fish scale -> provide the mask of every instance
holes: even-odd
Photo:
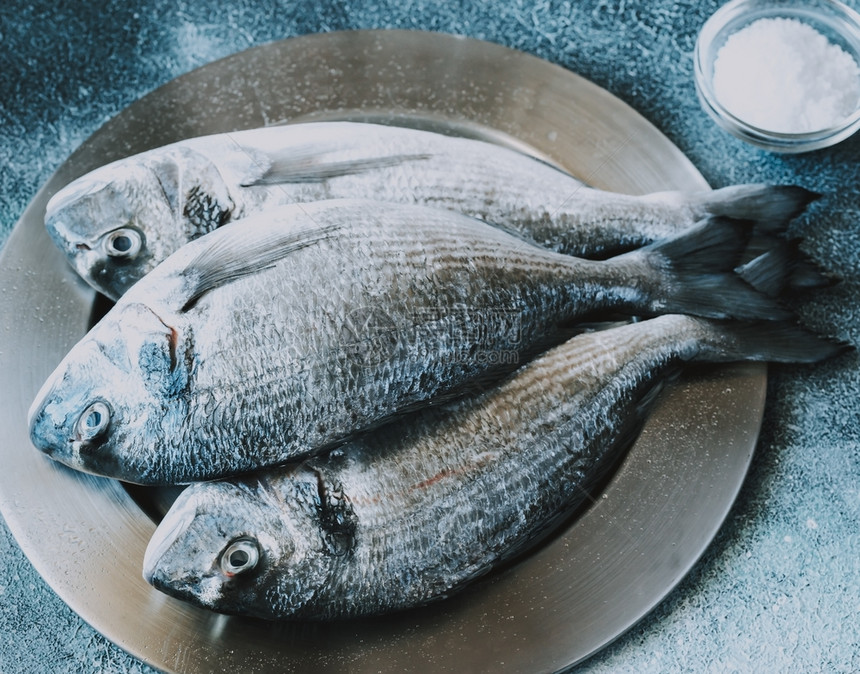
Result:
[[[407,409],[484,384],[561,338],[561,326],[597,310],[650,314],[674,310],[720,317],[781,318],[789,313],[742,282],[731,270],[748,232],[739,224],[717,219],[678,238],[604,261],[584,260],[546,250],[478,220],[451,211],[362,200],[339,200],[292,206],[219,229],[185,246],[132,288],[64,359],[34,400],[30,415],[31,437],[38,448],[72,467],[141,484],[175,484],[220,477],[280,463],[334,445]]]
[[[190,486],[174,503],[147,547],[143,574],[155,587],[187,601],[219,611],[276,619],[333,619],[377,614],[419,605],[445,597],[500,564],[528,550],[560,524],[573,509],[597,498],[595,487],[632,438],[647,409],[642,400],[684,361],[718,362],[738,359],[812,362],[835,355],[842,349],[788,324],[742,325],[671,315],[578,336],[540,356],[486,393],[424,410],[361,437],[326,454],[255,476]],[[222,572],[223,552],[238,541],[257,550],[258,561],[228,577]]]

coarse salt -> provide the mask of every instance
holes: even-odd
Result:
[[[718,52],[714,63],[713,84],[716,97],[729,112],[750,125],[766,130],[783,133],[802,133],[818,131],[838,125],[857,109],[860,98],[860,67],[850,55],[811,26],[796,19],[780,18],[764,18],[753,22],[730,36]]]

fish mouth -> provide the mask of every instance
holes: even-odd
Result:
[[[165,575],[163,571],[157,568],[145,569],[143,576],[145,581],[155,589],[169,596],[185,601],[189,601],[193,600],[195,596],[191,589],[191,583],[179,583],[173,578]]]
[[[30,440],[35,447],[52,458],[62,460],[63,456],[71,453],[72,442],[62,424],[55,423],[49,409],[52,403],[51,399],[37,396],[28,412],[28,424]]]
[[[183,578],[157,565],[150,567],[144,565],[143,578],[148,584],[157,590],[167,595],[192,604],[202,605],[199,598],[198,588],[199,579]]]
[[[170,510],[159,525],[146,548],[142,568],[143,579],[155,589],[167,595],[204,608],[214,608],[209,603],[217,601],[220,595],[219,580],[214,576],[196,571],[193,564],[187,566],[187,558],[173,551],[174,546],[192,524],[195,516],[195,508],[183,509]]]
[[[87,279],[98,260],[98,256],[96,252],[94,243],[71,235],[63,225],[51,218],[46,218],[45,223],[46,230],[57,248],[64,253],[69,263],[82,278]]]
[[[62,428],[56,428],[50,421],[47,415],[39,415],[30,422],[29,434],[32,445],[41,452],[53,460],[78,470],[85,470],[78,457],[80,453],[80,443],[71,438],[67,437]]]
[[[182,601],[188,604],[212,611],[225,612],[219,605],[219,601],[221,594],[216,580],[212,577],[183,577],[175,576],[161,569],[155,569],[144,573],[144,578],[149,585],[166,595]]]
[[[163,591],[167,591],[164,587],[173,587],[175,583],[175,576],[164,562],[170,549],[180,536],[188,529],[194,518],[194,509],[178,508],[171,508],[165,516],[147,545],[143,562],[143,577],[147,582]]]
[[[79,471],[99,475],[108,474],[102,469],[112,465],[109,457],[101,457],[96,454],[90,456],[94,446],[76,436],[75,432],[69,428],[64,415],[55,413],[52,409],[56,404],[52,399],[41,400],[37,398],[31,407],[28,415],[29,437],[33,446],[51,459]]]

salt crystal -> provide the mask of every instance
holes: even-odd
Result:
[[[860,101],[860,67],[850,55],[811,26],[795,19],[768,18],[755,21],[730,36],[718,53],[714,63],[713,86],[716,97],[729,112],[752,126],[771,131],[785,133],[801,133],[817,131],[836,126],[856,110]]]

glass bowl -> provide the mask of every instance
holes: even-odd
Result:
[[[714,65],[720,51],[730,36],[759,19],[784,18],[797,20],[812,27],[845,52],[860,66],[860,14],[836,0],[810,0],[805,2],[789,0],[732,0],[715,12],[702,27],[695,46],[694,61],[696,90],[703,107],[720,126],[740,139],[767,150],[785,153],[798,153],[827,147],[847,138],[860,128],[860,96],[851,112],[836,124],[816,130],[797,133],[775,131],[752,124],[729,111],[714,92]]]

